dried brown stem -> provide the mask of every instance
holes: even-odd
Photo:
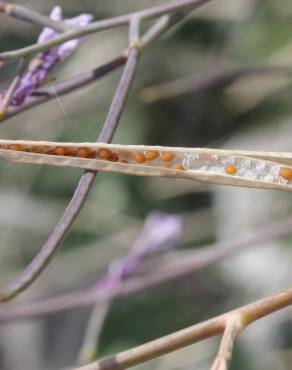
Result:
[[[186,346],[216,335],[225,331],[228,320],[235,317],[240,317],[240,322],[239,329],[235,330],[233,326],[227,330],[224,340],[229,347],[237,331],[251,323],[268,315],[292,304],[292,287],[282,292],[231,311],[201,323],[189,327],[141,345],[119,353],[88,365],[76,368],[73,370],[119,370],[128,368],[145,362],[170,352],[177,350]]]
[[[234,344],[236,338],[239,333],[243,328],[243,324],[241,319],[241,315],[237,313],[231,315],[226,321],[225,328],[217,356],[216,357],[210,370],[228,370],[230,361],[231,361]]]

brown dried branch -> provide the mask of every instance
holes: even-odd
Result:
[[[242,319],[240,314],[236,313],[231,315],[226,321],[225,328],[222,339],[220,345],[218,353],[210,370],[228,370],[230,361],[231,361],[234,344],[235,339],[239,333],[243,328],[243,324]]]
[[[279,293],[260,300],[245,306],[236,309],[206,321],[189,327],[157,339],[106,358],[88,365],[76,368],[73,370],[119,370],[128,368],[145,362],[165,354],[179,349],[191,344],[201,341],[205,339],[219,334],[225,331],[226,325],[231,317],[240,317],[240,322],[239,329],[233,327],[227,330],[224,340],[230,345],[234,336],[238,330],[268,315],[292,304],[292,287]]]

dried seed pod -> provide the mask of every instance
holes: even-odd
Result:
[[[161,176],[185,178],[210,183],[261,188],[271,188],[292,190],[292,153],[253,152],[249,151],[224,150],[196,148],[178,148],[124,145],[97,143],[62,143],[26,141],[0,140],[0,159],[29,163],[77,167],[86,169],[116,172],[145,176]]]

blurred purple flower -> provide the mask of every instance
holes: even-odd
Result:
[[[21,79],[13,97],[11,104],[15,106],[22,105],[25,99],[29,96],[40,86],[44,83],[49,73],[55,66],[58,62],[63,60],[71,54],[77,47],[80,41],[78,38],[73,40],[70,40],[47,51],[39,54],[31,61],[27,71]],[[89,14],[82,14],[78,16],[70,19],[64,19],[63,21],[68,24],[79,26],[84,26],[92,20],[93,16]],[[45,27],[39,36],[37,42],[41,44],[55,38],[59,33],[47,27]],[[62,21],[62,10],[60,6],[55,6],[50,14],[50,18],[56,21]]]
[[[145,222],[144,227],[140,235],[134,243],[127,257],[112,262],[109,268],[107,275],[97,282],[96,289],[101,289],[101,293],[106,293],[111,289],[116,289],[123,280],[129,277],[136,272],[138,268],[146,257],[158,253],[163,253],[175,247],[182,235],[182,220],[180,216],[159,212],[152,212],[147,218]]]

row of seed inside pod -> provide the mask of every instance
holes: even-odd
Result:
[[[141,151],[120,150],[115,152],[105,148],[98,149],[94,149],[90,147],[81,147],[38,145],[33,146],[14,143],[15,144],[0,145],[0,149],[5,149],[17,151],[21,151],[34,153],[51,155],[68,156],[84,158],[93,158],[115,162],[126,163],[136,163],[141,164],[158,159],[165,163],[169,163],[167,167],[179,170],[184,170],[184,167],[180,164],[175,164],[171,167],[171,163],[175,158],[174,152],[166,151],[160,151],[152,150],[140,152]]]
[[[68,147],[60,146],[36,145],[34,146],[16,143],[12,144],[2,144],[0,148],[18,151],[22,151],[43,154],[78,157],[83,158],[95,158],[114,162],[127,163],[147,164],[147,162],[159,159],[170,168],[177,170],[185,170],[184,166],[179,163],[172,165],[171,164],[175,159],[175,154],[170,151],[158,151],[154,150],[144,151],[143,152],[126,150],[119,150],[119,152],[114,152],[105,148],[97,149],[93,149],[89,147]],[[292,169],[286,167],[282,167],[279,172],[279,176],[288,181],[292,179]],[[227,174],[232,176],[236,175],[238,170],[236,166],[231,164],[225,166],[224,171]]]

